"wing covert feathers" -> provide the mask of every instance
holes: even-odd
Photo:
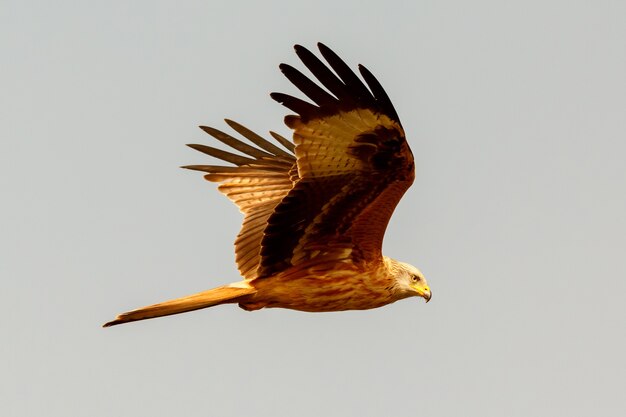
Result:
[[[245,279],[269,277],[292,266],[321,259],[354,262],[382,262],[382,240],[389,220],[399,200],[412,183],[414,176],[413,157],[397,114],[388,96],[376,78],[364,66],[358,66],[362,79],[336,54],[323,44],[318,44],[324,62],[306,48],[296,45],[294,51],[315,79],[310,78],[291,65],[281,63],[280,70],[311,102],[283,93],[272,93],[271,97],[296,113],[285,117],[285,122],[293,131],[293,142],[271,131],[272,142],[233,121],[226,120],[227,124],[246,140],[241,140],[214,128],[201,126],[204,131],[238,153],[223,150],[204,145],[188,145],[195,149],[232,165],[190,165],[185,168],[206,172],[206,180],[220,183],[219,190],[231,199],[245,216],[241,230],[235,243],[238,268]]]
[[[388,96],[373,75],[363,67],[359,67],[365,83],[331,50],[323,44],[317,45],[328,66],[306,48],[296,45],[296,53],[321,86],[290,65],[282,64],[280,68],[287,78],[314,103],[282,93],[271,93],[272,98],[298,114],[286,116],[285,122],[294,132],[295,152],[299,179],[270,216],[262,239],[261,262],[258,272],[259,277],[270,276],[288,267],[322,256],[335,256],[338,261],[348,259],[354,262],[382,261],[382,242],[387,224],[395,207],[414,179],[414,167],[413,158],[397,114]]]

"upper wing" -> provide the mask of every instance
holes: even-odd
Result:
[[[285,122],[294,132],[295,151],[299,179],[269,217],[261,244],[261,261],[258,272],[258,277],[269,276],[288,267],[319,257],[351,260],[355,262],[380,261],[384,232],[397,203],[414,180],[414,161],[397,114],[386,93],[371,73],[362,66],[358,66],[368,88],[335,53],[322,44],[318,44],[321,53],[331,67],[329,68],[307,49],[296,45],[295,52],[310,71],[327,90],[322,88],[291,66],[283,64],[279,67],[289,80],[316,104],[313,104],[285,94],[273,93],[272,97],[299,115],[286,116]]]
[[[245,217],[240,231],[235,242],[236,261],[240,272],[245,279],[255,278],[260,259],[261,242],[268,218],[273,212],[276,206],[291,189],[296,179],[295,159],[292,153],[294,148],[293,143],[271,131],[272,136],[290,152],[285,151],[239,124],[229,120],[225,120],[231,127],[258,147],[254,147],[214,128],[200,126],[204,131],[232,148],[250,156],[246,157],[203,145],[188,145],[194,149],[235,165],[236,166],[191,165],[183,168],[207,172],[206,180],[220,183],[218,189],[237,205]]]

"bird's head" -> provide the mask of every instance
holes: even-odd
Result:
[[[395,260],[387,257],[385,260],[388,267],[396,279],[396,288],[404,297],[419,296],[423,298],[428,302],[431,298],[431,292],[428,284],[424,276],[419,269],[409,264]]]

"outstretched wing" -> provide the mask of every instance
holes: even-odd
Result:
[[[326,90],[289,65],[283,64],[279,67],[287,78],[315,104],[284,94],[273,93],[272,97],[296,113],[285,118],[285,123],[294,130],[295,152],[299,179],[284,197],[267,219],[268,223],[261,244],[259,277],[269,276],[286,268],[319,257],[356,262],[380,262],[383,237],[389,220],[397,204],[414,179],[414,161],[397,114],[386,93],[372,74],[363,65],[358,68],[367,85],[329,48],[320,43],[319,48],[330,68],[304,47],[296,45],[295,50],[300,59]]]
[[[298,177],[293,154],[294,144],[274,132],[270,132],[275,140],[285,147],[288,151],[282,149],[236,122],[225,120],[232,128],[256,146],[250,145],[214,128],[201,126],[205,132],[232,148],[249,156],[244,156],[203,145],[187,145],[194,149],[235,165],[233,166],[198,165],[185,166],[184,168],[206,172],[205,178],[210,181],[220,183],[218,189],[237,205],[244,216],[242,227],[235,242],[236,262],[243,277],[247,279],[255,278],[260,259],[260,247],[267,221],[277,205],[289,192]]]

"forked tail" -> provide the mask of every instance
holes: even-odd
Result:
[[[103,325],[103,327],[108,327],[129,322],[182,313],[214,306],[222,304],[239,302],[244,297],[254,294],[257,291],[246,282],[242,281],[183,297],[148,306],[120,314],[113,320]]]

